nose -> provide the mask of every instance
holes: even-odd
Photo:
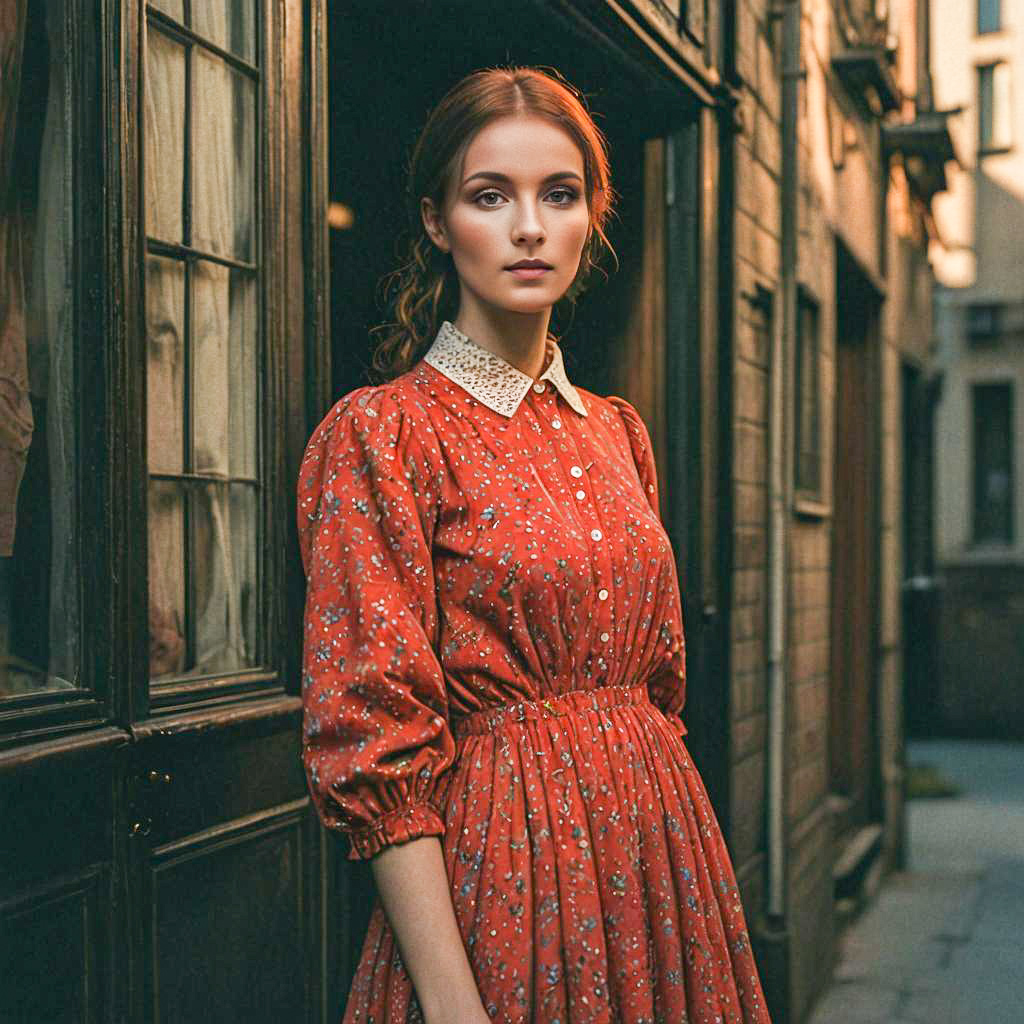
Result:
[[[513,236],[516,244],[535,244],[543,240],[545,236],[543,226],[540,220],[536,206],[532,203],[519,204],[517,217],[514,225]]]

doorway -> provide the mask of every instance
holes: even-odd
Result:
[[[872,398],[880,393],[875,372],[878,360],[880,296],[842,243],[837,243],[836,276],[837,313],[832,565],[829,736],[829,782],[836,818],[837,851],[849,851],[859,836],[865,847],[863,828],[880,817],[875,776],[876,711],[875,648],[878,581],[878,412]]]
[[[619,393],[635,403],[647,423],[658,452],[664,492],[689,509],[688,479],[700,479],[699,449],[673,421],[669,401],[689,410],[700,405],[690,394],[673,395],[665,382],[668,354],[697,344],[696,266],[689,264],[685,314],[669,303],[670,272],[666,223],[666,137],[696,139],[697,100],[667,73],[610,8],[596,7],[583,15],[575,4],[527,2],[515,6],[512,20],[495,17],[494,10],[463,2],[404,5],[400,19],[385,5],[335,5],[329,10],[328,197],[350,211],[348,226],[330,233],[332,401],[367,382],[373,341],[368,331],[386,318],[379,296],[379,281],[403,259],[408,236],[404,174],[413,145],[430,108],[460,78],[474,69],[514,64],[554,68],[583,93],[609,143],[613,184],[621,200],[607,230],[619,262],[605,258],[592,283],[577,303],[571,322],[552,321],[552,330],[561,337],[567,374],[574,383],[599,395]],[[343,992],[355,970],[375,897],[369,864],[348,862],[339,874],[337,908],[345,938],[335,962],[347,976],[338,980]],[[694,197],[678,206],[683,231],[697,231],[696,173],[691,175]],[[686,479],[671,473],[676,448],[689,452]],[[678,554],[687,550],[686,537],[674,535],[671,515],[664,516]],[[688,625],[688,647],[698,650],[697,619]],[[700,699],[699,687],[692,687],[688,708]],[[681,564],[679,576],[685,590],[689,575]]]

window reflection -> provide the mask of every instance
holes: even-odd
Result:
[[[65,77],[68,62],[64,0],[47,0],[38,3],[6,5],[0,24],[0,178],[0,697],[77,686],[79,622],[77,559],[75,544],[75,359],[72,336],[72,214],[74,206],[70,160],[71,121]]]

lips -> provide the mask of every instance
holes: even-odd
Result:
[[[525,269],[552,269],[550,264],[543,261],[542,260],[522,260],[514,264],[507,267],[508,270]]]

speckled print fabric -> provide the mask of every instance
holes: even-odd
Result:
[[[427,834],[441,838],[457,918],[485,1006],[493,1021],[546,1024],[769,1024],[728,851],[684,741],[685,647],[675,562],[658,514],[658,489],[648,432],[635,408],[619,396],[601,398],[568,382],[555,340],[536,382],[445,323],[424,359],[391,383],[358,388],[340,399],[311,437],[301,469],[298,500],[301,551],[308,578],[303,665],[303,757],[312,796],[322,823],[347,837],[349,859],[368,859],[385,847]],[[343,1024],[390,1024],[423,1020],[382,906],[377,903],[349,997]]]

